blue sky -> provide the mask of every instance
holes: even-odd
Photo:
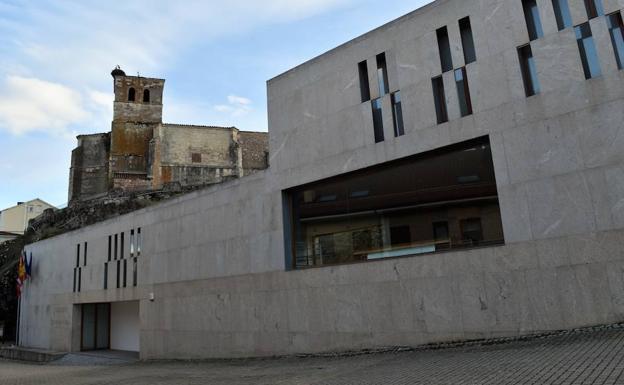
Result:
[[[109,131],[112,114],[112,68],[118,64],[129,74],[166,78],[163,121],[177,123],[235,126],[244,130],[267,131],[266,96],[266,80],[368,31],[430,2],[426,0],[266,0],[261,2],[248,0],[183,0],[175,2],[162,0],[92,1],[41,0],[37,1],[0,0],[0,209],[37,197],[56,205],[66,203],[70,156],[78,134]]]

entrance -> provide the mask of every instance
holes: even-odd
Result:
[[[110,303],[102,303],[100,304],[83,304],[82,307],[81,351],[110,349]]]

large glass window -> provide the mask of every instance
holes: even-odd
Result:
[[[621,14],[618,12],[607,16],[607,20],[608,26],[616,59],[617,64],[619,69],[624,69],[624,25]]]
[[[594,78],[600,76],[601,72],[597,50],[594,41],[589,23],[585,23],[575,27],[575,31],[579,49],[583,68],[586,79]]]
[[[521,70],[525,88],[525,92],[527,97],[532,96],[540,92],[540,88],[535,61],[532,54],[531,45],[526,45],[518,48],[518,52]]]
[[[462,117],[467,116],[472,114],[472,107],[469,88],[468,84],[466,68],[462,66],[462,68],[455,70],[454,74],[458,96],[459,103],[461,115]]]
[[[292,189],[286,192],[292,221],[291,229],[293,267],[298,268],[349,263],[438,252],[447,250],[503,244],[504,240],[489,140],[485,137],[395,161]]]
[[[436,31],[438,43],[440,59],[441,61],[441,68],[442,72],[446,72],[453,69],[452,58],[449,39],[447,26],[440,28]]]
[[[535,0],[523,0],[523,8],[528,31],[529,36],[530,40],[536,40],[544,35],[543,31],[538,7]]]
[[[465,62],[465,65],[476,61],[476,55],[471,25],[469,16],[459,20],[459,24],[462,43]]]
[[[552,0],[552,2],[555,14],[558,27],[560,31],[564,29],[572,26],[572,20],[568,2],[568,0]]]

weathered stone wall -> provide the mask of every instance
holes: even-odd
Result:
[[[118,76],[114,78],[114,92],[115,96],[114,109],[114,121],[141,122],[148,123],[158,123],[162,121],[162,98],[165,80],[159,79],[129,76]],[[143,102],[143,93],[145,89],[149,90],[150,98],[150,102]],[[135,101],[129,101],[128,97],[130,88],[135,89]]]
[[[78,199],[87,199],[107,192],[109,188],[108,177],[108,171],[110,144],[110,133],[102,133],[104,134],[84,135],[78,136],[78,147],[72,151],[69,186],[69,202]]]
[[[243,175],[248,175],[259,170],[265,169],[269,166],[268,159],[269,134],[264,132],[257,132],[239,131],[238,138],[242,151],[242,161]]]

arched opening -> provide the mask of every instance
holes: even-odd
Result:
[[[145,89],[143,93],[143,102],[150,102],[150,91],[147,89]]]
[[[135,101],[135,96],[136,92],[134,88],[130,88],[128,94],[128,101]]]

